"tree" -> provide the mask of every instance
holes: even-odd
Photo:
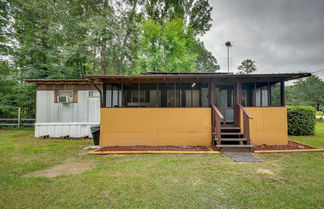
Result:
[[[151,19],[160,24],[161,25],[166,22],[170,21],[177,18],[180,18],[184,20],[184,28],[191,28],[191,29],[195,36],[198,35],[202,35],[206,33],[210,29],[212,20],[211,15],[212,7],[209,5],[208,0],[144,0],[144,15],[147,19]]]
[[[24,79],[35,78],[41,79],[54,78],[79,78],[84,74],[100,73],[105,74],[132,74],[137,73],[141,70],[178,71],[191,71],[213,72],[219,69],[216,58],[207,50],[199,38],[211,28],[211,13],[212,9],[207,0],[120,0],[113,1],[105,0],[88,1],[72,0],[67,1],[55,0],[44,0],[40,1],[30,0],[5,0],[0,2],[0,49],[1,74],[0,87],[1,93],[0,108],[3,107],[0,116],[15,114],[8,107],[16,108],[21,106],[23,112],[32,117],[35,108],[30,101],[34,101],[34,89],[28,84],[24,83]],[[153,34],[149,31],[144,31],[146,23],[146,29],[157,27],[159,32],[158,45],[154,45],[152,41],[145,43],[142,34]],[[149,49],[149,44],[153,44],[153,48]],[[147,22],[153,21],[151,27]],[[147,55],[150,60],[145,60]]]
[[[192,72],[196,71],[196,66],[197,54],[193,53],[192,47],[195,41],[192,33],[190,29],[184,30],[184,23],[182,19],[178,18],[161,25],[150,19],[144,22],[141,28],[143,32],[140,39],[140,44],[141,48],[135,61],[135,73],[146,72]]]
[[[287,103],[289,105],[309,105],[315,107],[318,111],[320,106],[320,105],[324,105],[324,94],[323,96],[324,88],[324,83],[319,77],[315,76],[312,76],[305,79],[301,79],[294,83],[294,85],[286,87]]]
[[[257,70],[255,63],[255,61],[253,61],[250,59],[245,59],[247,60],[243,60],[241,64],[238,68],[238,74],[248,74],[253,72]]]
[[[215,72],[219,70],[220,70],[220,66],[218,64],[217,59],[213,56],[211,52],[206,49],[203,42],[199,40],[196,40],[193,47],[193,53],[197,54],[198,56],[196,62],[196,71],[199,72]]]

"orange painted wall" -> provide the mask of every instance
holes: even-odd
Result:
[[[266,144],[269,145],[285,145],[288,143],[287,116],[287,107],[246,107],[247,112],[254,118],[250,122],[251,144],[258,145]],[[241,123],[242,121],[242,111],[241,113]]]
[[[211,142],[211,108],[101,108],[100,146],[129,145],[175,145],[179,146],[192,145],[208,146]]]

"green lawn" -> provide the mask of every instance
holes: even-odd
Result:
[[[31,130],[10,130],[0,132],[0,208],[162,208],[324,208],[324,153],[297,153],[263,154],[257,155],[265,161],[261,163],[235,163],[226,156],[218,154],[156,154],[91,156],[81,149],[92,142],[88,140],[72,141],[45,139],[33,139]],[[52,178],[40,177],[22,177],[26,174],[35,171],[52,167],[61,164],[67,159],[71,161],[91,163],[95,168],[80,174],[64,175]],[[318,133],[317,139],[310,138],[311,143],[322,143],[319,139],[324,133]],[[317,132],[323,130],[323,122],[317,128]]]
[[[289,138],[293,140],[301,142],[307,144],[322,148],[324,148],[324,121],[317,121],[315,129],[315,135],[311,136],[290,136]]]

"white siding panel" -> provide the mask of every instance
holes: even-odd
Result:
[[[35,136],[37,137],[47,135],[51,137],[59,137],[67,135],[71,137],[78,137],[87,136],[92,137],[90,129],[90,126],[98,125],[100,121],[100,98],[89,98],[89,91],[78,91],[78,103],[61,104],[63,103],[54,103],[54,91],[37,91],[36,119],[35,130]]]
[[[40,137],[45,135],[49,135],[51,137],[55,137],[53,138],[69,135],[70,137],[77,138],[87,136],[91,138],[92,138],[92,133],[91,135],[90,127],[94,125],[98,125],[98,123],[36,123],[35,126],[35,137]]]
[[[100,99],[98,98],[89,98],[88,101],[89,101],[88,112],[88,118],[89,118],[88,122],[92,122],[99,123],[100,119]]]
[[[54,91],[37,91],[36,106],[37,111],[36,114],[36,122],[54,122]]]
[[[78,118],[78,122],[87,122],[88,120],[88,105],[89,91],[78,91],[78,101],[77,106]]]

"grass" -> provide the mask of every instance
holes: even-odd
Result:
[[[323,115],[323,111],[316,111],[316,116],[322,116]]]
[[[90,144],[91,140],[68,140],[36,139],[32,137],[33,132],[29,130],[0,130],[0,208],[323,208],[324,204],[323,194],[324,190],[324,153],[299,153],[261,154],[257,155],[265,161],[261,163],[235,163],[226,156],[217,154],[169,154],[113,155],[98,156],[88,155],[82,148]],[[42,169],[49,168],[63,163],[67,159],[73,159],[79,162],[90,162],[95,165],[94,169],[82,173],[51,178],[39,177],[23,177],[25,174]],[[317,128],[318,137],[323,136],[323,125],[322,122]],[[316,140],[310,139],[311,143],[320,143]]]
[[[311,136],[290,136],[289,138],[296,141],[310,145],[316,146],[317,147],[324,148],[324,121],[322,121],[318,120],[316,123],[315,130],[315,134]]]

